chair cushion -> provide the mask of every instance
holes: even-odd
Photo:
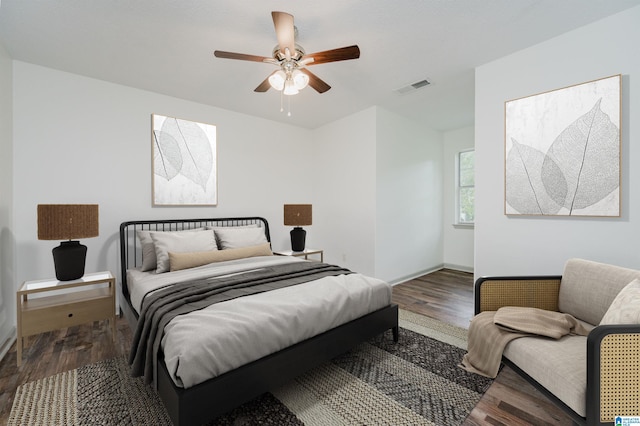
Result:
[[[633,280],[640,277],[640,271],[581,259],[570,259],[566,264],[563,273],[559,292],[558,307],[561,312],[568,313],[581,320],[594,325],[599,324],[612,302],[620,291]]]
[[[568,335],[557,340],[541,337],[524,337],[513,340],[506,347],[503,355],[581,416],[586,417],[586,336]]]

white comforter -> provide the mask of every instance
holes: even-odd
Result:
[[[386,306],[391,303],[391,287],[383,281],[359,274],[351,274],[323,278],[315,281],[218,303],[207,308],[174,318],[165,328],[162,346],[166,365],[176,385],[187,388],[270,354]],[[155,288],[184,279],[195,279],[207,276],[233,274],[256,269],[273,264],[302,261],[291,257],[269,256],[221,263],[211,266],[157,275],[132,271],[128,274],[132,302],[137,310],[145,293]]]

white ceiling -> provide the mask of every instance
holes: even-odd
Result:
[[[437,130],[448,130],[474,124],[474,67],[488,62],[639,4],[640,0],[324,0],[271,0],[0,0],[0,40],[14,59],[151,91],[303,127],[314,128],[374,105],[378,105],[424,123]],[[255,93],[253,89],[275,68],[268,64],[214,58],[215,49],[269,57],[276,43],[271,10],[285,11],[294,15],[299,34],[297,40],[309,53],[358,44],[361,51],[360,59],[314,66],[310,70],[333,87],[327,93],[319,94],[309,87],[291,98],[291,118],[280,112],[280,92]],[[400,95],[394,90],[426,78],[433,84],[408,94]]]

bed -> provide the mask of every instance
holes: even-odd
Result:
[[[342,273],[338,267],[287,256],[271,256],[262,252],[265,245],[270,249],[269,223],[261,217],[127,221],[120,225],[121,277],[119,289],[120,310],[133,330],[147,319],[151,304],[163,293],[169,294],[169,287],[195,286],[199,289],[224,279],[233,282],[233,290],[214,294],[220,301],[214,305],[185,314],[177,314],[165,327],[160,323],[159,329],[164,330],[160,344],[151,345],[152,338],[146,343],[147,351],[153,353],[154,364],[146,363],[145,378],[149,382],[149,365],[153,365],[151,377],[173,423],[177,425],[202,424],[282,384],[365,341],[391,329],[394,341],[398,340],[398,307],[390,302],[390,287],[376,279],[353,273]],[[267,319],[278,325],[267,325],[278,333],[252,348],[208,358],[188,358],[195,353],[206,357],[211,349],[181,349],[189,334],[198,336],[211,333],[211,344],[226,347],[245,344],[240,337],[246,334],[251,340],[264,334],[260,328]],[[273,290],[236,298],[223,296],[245,288],[244,280],[253,275],[266,286],[275,286]],[[210,244],[206,231],[213,231],[218,252],[214,249],[202,259],[201,244]],[[310,278],[295,278],[293,285],[274,278],[281,270],[294,271],[288,275],[297,277],[308,274]],[[155,248],[165,248],[149,263],[149,236],[153,236]],[[243,323],[238,317],[245,318],[252,312],[256,323]],[[365,296],[341,295],[345,288]],[[195,321],[210,321],[194,332]],[[176,247],[184,248],[185,253],[166,252]],[[156,265],[158,271],[168,269],[166,273],[157,273],[152,265]]]

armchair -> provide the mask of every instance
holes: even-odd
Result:
[[[591,330],[588,336],[569,335],[557,340],[534,336],[519,338],[509,343],[503,354],[503,362],[531,383],[557,405],[569,414],[575,423],[583,425],[613,425],[615,416],[640,416],[640,280],[640,271],[578,259],[571,259],[566,263],[563,275],[492,277],[482,277],[476,281],[474,291],[475,314],[485,311],[495,311],[504,306],[532,307],[571,314]],[[603,316],[614,320],[620,311],[627,310],[627,323],[630,308],[633,324],[604,323]],[[623,291],[627,299],[623,308],[618,302]]]

